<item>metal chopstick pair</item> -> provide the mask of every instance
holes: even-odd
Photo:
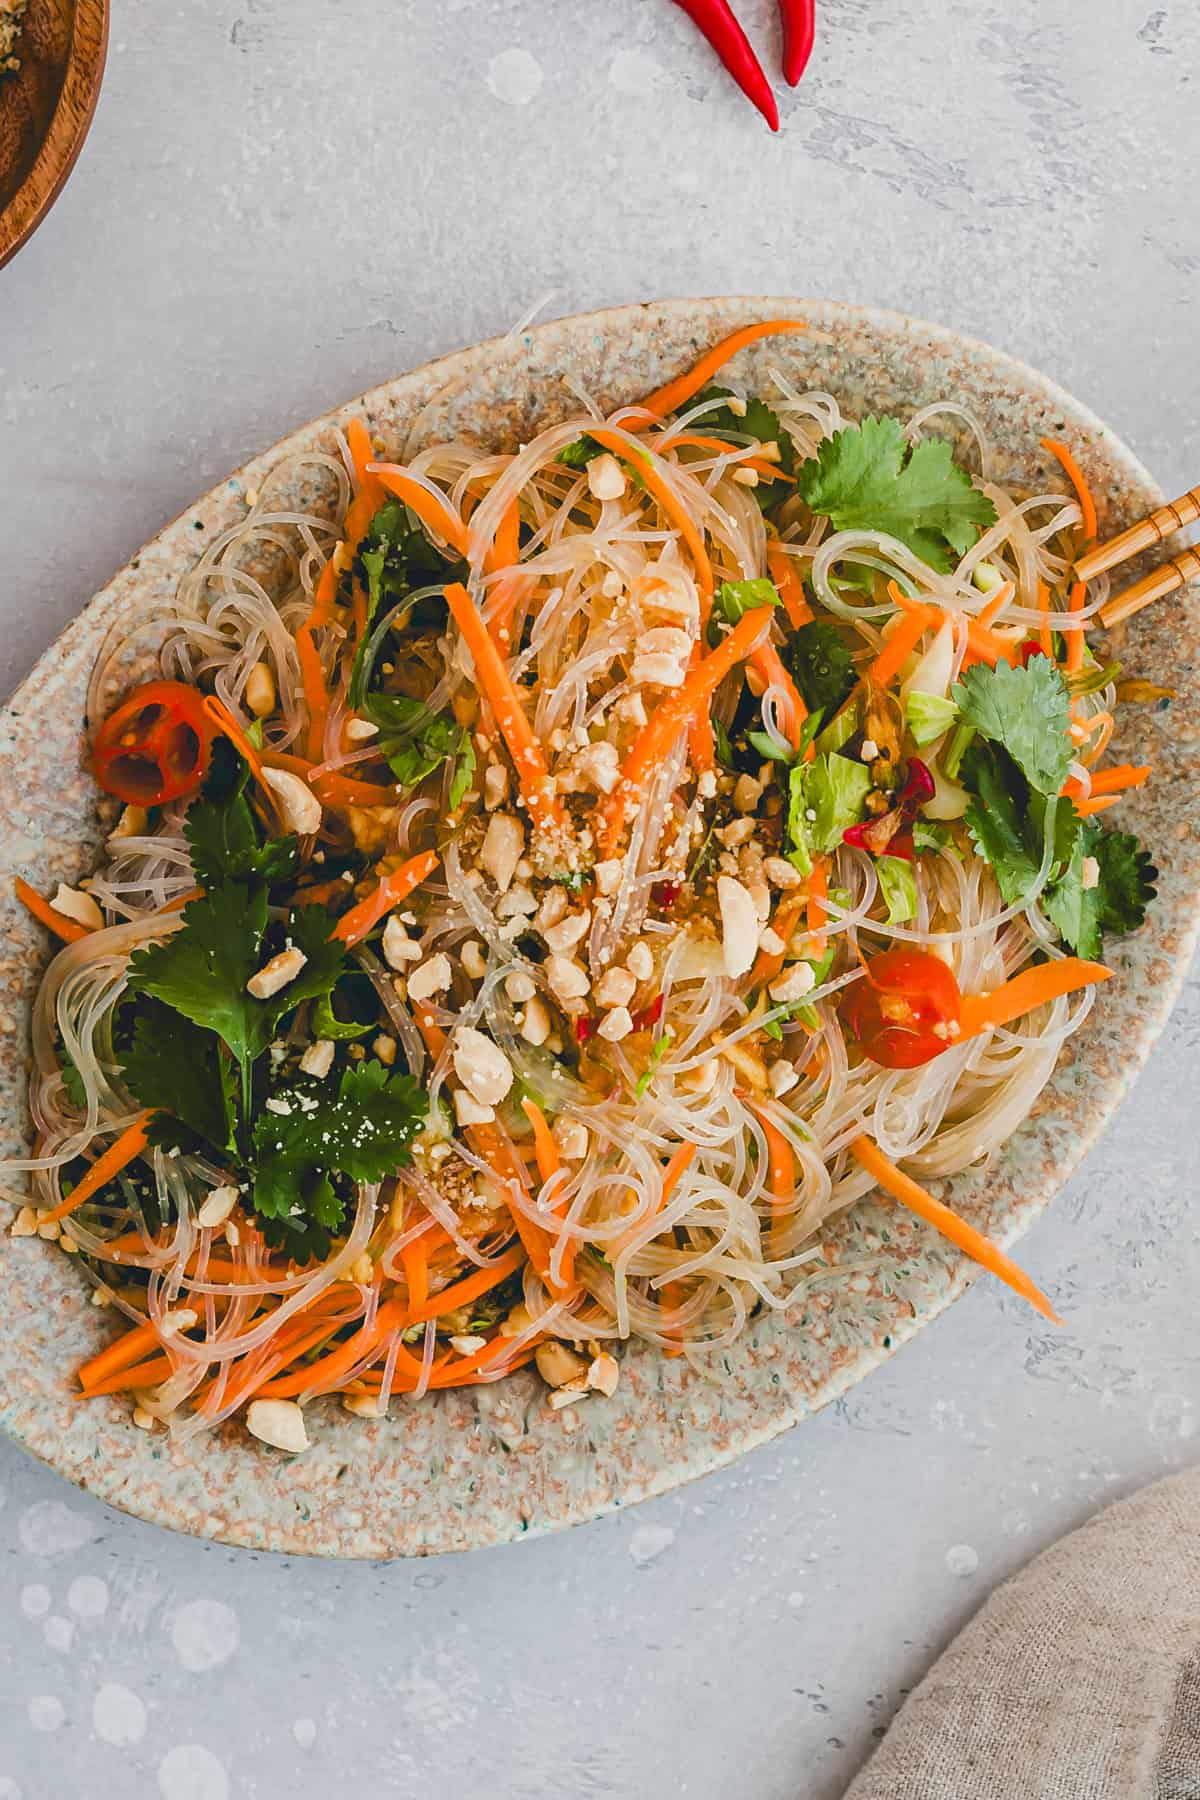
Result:
[[[1107,543],[1096,547],[1077,560],[1074,571],[1079,580],[1089,581],[1159,543],[1173,533],[1200,519],[1200,485],[1134,524]],[[1188,548],[1173,556],[1138,581],[1109,598],[1099,610],[1098,618],[1105,627],[1112,627],[1200,574],[1200,549]]]

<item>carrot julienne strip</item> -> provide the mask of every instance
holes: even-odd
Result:
[[[701,629],[707,624],[714,592],[714,578],[703,535],[685,506],[681,503],[656,465],[648,456],[644,459],[632,450],[619,433],[595,426],[588,434],[619,458],[629,461],[632,455],[637,457],[636,466],[638,474],[664,514],[681,534],[691,557],[700,594]]]
[[[147,1144],[149,1124],[154,1115],[151,1109],[138,1116],[94,1162],[69,1194],[44,1216],[42,1223],[60,1221],[88,1202],[91,1198],[144,1150]]]
[[[708,384],[719,371],[741,350],[769,336],[795,332],[805,332],[810,328],[802,321],[780,319],[764,321],[744,327],[732,333],[707,352],[684,374],[665,384],[647,396],[641,404],[649,412],[660,418],[677,410]],[[627,428],[633,430],[647,430],[652,421],[638,421]]]
[[[35,919],[61,940],[68,943],[80,941],[91,934],[91,929],[80,922],[59,912],[27,882],[18,876],[14,881],[14,891],[17,898]]]
[[[543,750],[524,711],[505,664],[465,586],[451,582],[444,591],[447,603],[475,664],[478,680],[491,704],[516,770],[518,783],[534,823],[563,827],[564,816]]]
[[[892,1163],[869,1137],[861,1135],[851,1141],[849,1151],[873,1177],[879,1186],[928,1223],[985,1269],[996,1275],[1046,1318],[1057,1324],[1063,1323],[1044,1294],[1016,1264],[988,1238]]]
[[[360,943],[382,919],[413,892],[437,867],[440,859],[435,851],[424,851],[412,857],[393,873],[382,878],[373,893],[342,916],[334,929],[333,936],[350,945]]]
[[[1081,527],[1085,542],[1092,542],[1097,537],[1098,523],[1095,502],[1085,478],[1073,454],[1065,443],[1051,438],[1042,438],[1041,444],[1060,464],[1074,488],[1081,509]]]
[[[959,1033],[953,1041],[961,1042],[991,1027],[1006,1025],[1044,1003],[1109,979],[1113,972],[1103,965],[1071,957],[1066,957],[1027,969],[986,995],[965,995],[962,1000]]]

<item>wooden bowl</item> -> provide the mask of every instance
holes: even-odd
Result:
[[[16,50],[21,65],[17,71],[0,76],[0,267],[12,256],[31,235],[54,202],[74,164],[90,126],[102,78],[108,38],[108,0],[29,0]]]

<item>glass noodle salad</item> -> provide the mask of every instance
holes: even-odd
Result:
[[[749,342],[803,326],[778,320],[740,330],[675,382],[608,417],[590,406],[503,456],[455,440],[402,460],[357,417],[319,454],[280,468],[182,580],[171,617],[125,616],[100,655],[89,699],[90,761],[112,825],[101,867],[78,887],[21,896],[63,944],[45,974],[33,1015],[32,1153],[3,1172],[18,1234],[55,1240],[89,1278],[113,1336],[78,1373],[85,1396],[128,1395],[138,1423],[188,1437],[237,1414],[267,1444],[304,1449],[308,1401],[332,1393],[363,1417],[383,1416],[393,1396],[494,1382],[533,1362],[559,1409],[617,1386],[619,1346],[631,1337],[704,1368],[762,1308],[779,1311],[838,1274],[822,1250],[821,1227],[877,1186],[1053,1318],[1038,1287],[926,1185],[986,1160],[1025,1119],[1104,977],[1102,937],[1140,924],[1156,874],[1137,842],[1101,817],[1148,769],[1104,765],[1117,701],[1159,696],[1103,661],[1087,640],[1102,595],[1071,578],[1095,510],[1067,448],[1049,442],[1074,491],[1008,492],[993,480],[983,428],[952,400],[910,418],[843,419],[835,398],[773,375],[752,395],[724,367]],[[935,427],[960,430],[970,469]]]

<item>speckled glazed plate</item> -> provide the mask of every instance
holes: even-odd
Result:
[[[333,1402],[320,1402],[308,1453],[289,1460],[233,1428],[183,1448],[135,1429],[123,1403],[76,1399],[70,1373],[109,1333],[70,1262],[40,1240],[0,1238],[0,1424],[25,1448],[103,1500],[166,1526],[239,1545],[297,1553],[371,1558],[469,1548],[576,1523],[665,1490],[729,1461],[801,1420],[860,1380],[964,1290],[973,1271],[944,1241],[897,1210],[862,1203],[828,1235],[837,1256],[870,1257],[880,1268],[809,1291],[788,1316],[755,1322],[708,1379],[650,1353],[629,1352],[615,1396],[554,1414],[534,1377],[415,1403],[396,1399],[386,1422],[353,1420]],[[4,928],[0,1014],[0,1125],[6,1153],[27,1142],[24,1100],[29,1007],[48,952],[43,935],[8,899],[17,871],[45,888],[88,871],[100,845],[93,790],[79,762],[86,679],[105,630],[126,608],[169,596],[208,540],[244,513],[246,488],[258,488],[280,460],[329,441],[330,427],[358,412],[397,452],[455,434],[505,449],[578,406],[562,378],[582,383],[605,407],[636,400],[742,322],[779,314],[811,320],[811,336],[772,340],[744,357],[739,373],[764,382],[769,368],[832,391],[851,416],[873,409],[906,413],[938,397],[961,397],[986,421],[1003,479],[1044,489],[1062,481],[1037,444],[1047,432],[1068,439],[1093,485],[1106,533],[1144,513],[1163,498],[1134,457],[1091,413],[1047,380],[983,345],[899,316],[821,301],[738,299],[656,303],[562,321],[454,355],[388,383],[272,448],[166,528],[90,604],[35,669],[0,717],[0,898]],[[1196,625],[1177,598],[1146,612],[1130,624],[1122,654],[1131,670],[1179,690],[1169,714],[1137,707],[1117,752],[1155,761],[1155,781],[1122,803],[1122,820],[1149,844],[1161,869],[1160,896],[1145,930],[1110,946],[1115,974],[1030,1118],[987,1173],[954,1182],[953,1203],[1005,1245],[1017,1239],[1065,1181],[1133,1081],[1176,996],[1196,934],[1200,880],[1200,801],[1194,781],[1200,712]]]

